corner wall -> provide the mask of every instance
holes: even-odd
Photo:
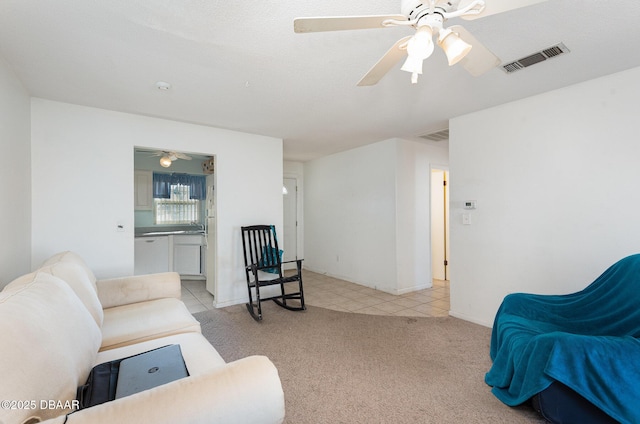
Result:
[[[430,164],[446,165],[448,161],[446,150],[404,140],[392,139],[307,162],[304,166],[305,186],[305,267],[312,271],[326,274],[394,294],[404,293],[431,286],[431,245],[429,232],[430,214],[429,206],[430,176]]]
[[[397,143],[396,208],[398,218],[396,222],[397,246],[397,293],[401,294],[432,286],[432,262],[431,215],[431,168],[448,165],[448,150],[442,147],[418,143],[398,139]]]
[[[2,164],[0,168],[0,200],[0,271],[0,289],[19,275],[29,272],[31,267],[31,192],[30,135],[30,96],[4,59],[0,55],[0,150],[2,154]]]
[[[514,292],[552,293],[557,294],[575,292],[587,286],[610,265],[623,257],[640,251],[638,211],[640,207],[640,178],[638,128],[638,108],[640,68],[630,70],[454,119],[450,123],[451,220],[451,314],[489,327],[504,296]],[[478,200],[476,211],[464,211],[461,206],[464,200]],[[472,225],[463,225],[461,217],[467,212]]]
[[[388,292],[395,292],[396,288],[395,179],[396,144],[392,139],[371,145],[328,156],[305,163],[304,168],[305,182],[305,267],[309,270],[326,274]]]
[[[134,146],[216,155],[217,228],[216,305],[223,306],[245,302],[247,297],[239,227],[257,222],[273,222],[282,231],[282,140],[225,130],[38,99],[32,99],[33,187],[33,264],[37,265],[54,253],[64,250],[73,250],[83,257],[99,278],[133,274],[134,264]],[[115,230],[118,223],[124,224],[125,232]]]

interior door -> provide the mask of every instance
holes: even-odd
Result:
[[[294,178],[284,178],[283,183],[283,234],[279,239],[282,244],[281,249],[284,249],[283,257],[283,261],[291,261],[297,259],[297,180]],[[286,264],[284,269],[291,269],[295,268],[295,264]]]

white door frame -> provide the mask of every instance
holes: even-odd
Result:
[[[444,242],[442,256],[448,263],[444,267],[444,275],[438,276],[448,279],[450,275],[450,243],[449,230],[450,226],[449,211],[449,191],[450,189],[449,184],[450,174],[448,166],[440,165],[431,165],[430,173],[430,177],[432,177],[434,171],[444,171],[447,175],[446,184],[447,184],[444,190],[446,200],[443,201],[444,207]],[[434,236],[433,225],[432,223],[430,232],[432,240],[432,246],[431,253],[432,259],[434,254],[433,249],[433,238]],[[434,203],[434,194],[431,190],[430,195],[430,202],[432,206]],[[432,278],[434,278],[436,266],[436,264],[432,263]],[[430,213],[432,213],[432,207],[430,207]]]
[[[304,244],[303,205],[303,196],[302,177],[299,175],[291,173],[284,173],[283,179],[291,179],[295,180],[295,184],[297,189],[296,194],[296,223],[297,221],[296,230],[296,250],[295,257],[302,260],[304,257]],[[284,227],[284,221],[283,223],[283,229]]]

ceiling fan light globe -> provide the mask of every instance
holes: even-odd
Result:
[[[444,30],[438,40],[438,44],[444,51],[447,57],[449,66],[453,66],[465,57],[469,53],[472,48],[472,46],[460,38],[457,34],[450,30]]]
[[[413,37],[407,42],[407,58],[401,69],[402,70],[413,74],[413,80],[417,80],[417,75],[421,75],[423,72],[423,61],[433,53],[434,49],[434,45],[432,37],[432,29],[426,25],[418,29]]]
[[[172,162],[172,161],[169,157],[165,156],[164,156],[160,158],[160,162],[159,160],[161,166],[167,168],[171,166]]]
[[[407,45],[407,52],[409,56],[420,57],[424,60],[430,56],[434,51],[433,34],[432,28],[428,26],[423,26],[418,29],[413,37],[409,41]]]
[[[418,74],[421,75],[423,72],[423,58],[417,58],[412,56],[408,56],[405,62],[401,68],[401,70],[414,74]]]

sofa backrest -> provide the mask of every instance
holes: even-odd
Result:
[[[75,398],[77,386],[84,383],[95,361],[101,342],[101,333],[94,319],[67,283],[49,274],[36,272],[20,277],[0,293],[0,334],[2,338],[0,345],[0,400],[33,401],[33,409],[0,409],[0,423],[22,423],[32,418],[47,419],[68,413],[72,410],[43,407],[41,402],[51,400],[71,403]]]
[[[87,274],[86,270],[83,266],[71,261],[60,261],[50,265],[41,267],[38,271],[55,276],[66,282],[80,299],[94,319],[99,327],[102,327],[104,316],[103,308],[98,297],[96,284],[91,275]]]
[[[77,254],[71,251],[65,251],[54,255],[45,261],[42,265],[42,267],[52,265],[63,262],[72,263],[78,264],[80,266],[84,269],[92,284],[96,285],[96,278],[94,274],[81,257]]]

